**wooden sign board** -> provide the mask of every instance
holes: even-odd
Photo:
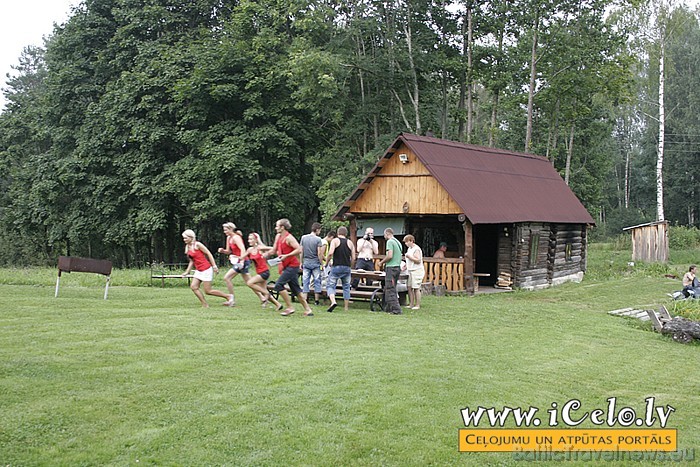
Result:
[[[60,256],[58,260],[58,276],[55,291],[55,297],[57,297],[59,289],[60,279],[62,272],[84,272],[101,274],[106,276],[106,284],[104,296],[105,301],[107,299],[109,286],[111,277],[112,265],[111,261],[86,258]]]

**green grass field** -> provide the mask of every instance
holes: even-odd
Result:
[[[458,453],[458,430],[464,427],[460,411],[465,407],[539,407],[542,411],[575,398],[588,410],[607,407],[606,399],[617,396],[618,404],[643,411],[646,397],[656,397],[656,404],[674,406],[668,427],[678,429],[678,448],[700,449],[700,376],[700,346],[678,344],[634,320],[607,315],[616,308],[672,305],[665,293],[678,289],[679,281],[665,278],[652,266],[628,271],[624,255],[600,246],[591,250],[591,273],[582,284],[568,284],[548,290],[467,297],[426,297],[422,311],[406,311],[404,316],[370,313],[367,303],[353,303],[349,312],[328,313],[315,306],[316,316],[306,319],[299,313],[287,318],[261,308],[252,293],[237,282],[237,308],[220,307],[221,300],[210,296],[211,308],[204,310],[184,283],[148,288],[148,271],[116,271],[108,300],[102,300],[103,279],[89,275],[63,275],[60,297],[54,299],[55,270],[0,270],[0,404],[0,465],[518,465],[510,453]],[[669,269],[682,271],[687,265],[679,264]]]

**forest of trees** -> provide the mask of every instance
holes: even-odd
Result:
[[[244,231],[258,230],[268,242],[276,218],[289,217],[298,235],[310,221],[320,220],[329,228],[332,214],[400,132],[411,132],[547,156],[598,222],[593,236],[616,235],[623,226],[662,218],[679,225],[699,226],[700,212],[696,178],[700,160],[700,12],[666,1],[580,0],[83,0],[65,24],[57,26],[42,48],[26,47],[4,89],[8,104],[0,116],[0,227],[10,242],[0,253],[0,263],[47,264],[61,254],[109,258],[123,266],[182,259],[181,231],[189,227],[213,247],[222,242],[221,223],[232,220]]]

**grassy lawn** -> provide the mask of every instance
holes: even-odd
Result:
[[[679,449],[700,448],[700,346],[677,344],[635,320],[610,316],[606,312],[617,308],[671,305],[665,293],[678,289],[679,280],[666,279],[651,266],[639,272],[627,271],[625,255],[598,246],[591,251],[591,273],[584,282],[541,291],[467,297],[425,297],[424,309],[397,316],[370,313],[367,303],[352,304],[350,312],[327,313],[316,306],[316,317],[304,318],[301,313],[285,318],[270,310],[262,310],[252,293],[237,282],[237,308],[220,307],[221,299],[210,297],[211,308],[203,310],[185,284],[146,288],[148,272],[116,272],[108,301],[102,300],[102,278],[75,274],[63,276],[60,297],[53,299],[55,270],[0,270],[0,398],[0,465],[145,465],[516,465],[511,453],[458,453],[458,429],[464,428],[460,410],[466,407],[539,407],[543,413],[553,404],[579,398],[585,410],[606,409],[608,397],[617,397],[619,405],[643,411],[646,397],[656,397],[656,404],[675,407],[667,428],[677,428]],[[681,272],[686,265],[671,266]],[[214,285],[224,288],[219,277]]]

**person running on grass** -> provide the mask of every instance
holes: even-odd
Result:
[[[277,221],[275,227],[277,233],[273,248],[262,256],[268,258],[277,255],[281,262],[279,265],[280,276],[275,284],[274,290],[278,292],[282,297],[287,307],[281,314],[284,316],[288,316],[294,313],[289,293],[285,290],[285,285],[288,285],[290,289],[295,295],[305,310],[304,316],[314,316],[312,311],[303,295],[302,290],[298,282],[300,270],[300,266],[299,255],[302,249],[295,237],[289,231],[291,228],[291,224],[288,219],[283,218]]]
[[[214,273],[218,273],[218,267],[211,253],[206,246],[196,240],[195,232],[189,229],[182,232],[182,237],[185,244],[185,253],[189,259],[189,263],[183,275],[183,277],[188,275],[194,266],[195,270],[194,277],[190,287],[199,300],[204,308],[208,308],[209,306],[203,294],[200,290],[200,283],[206,294],[220,297],[230,301],[233,301],[233,296],[211,288]]]
[[[277,309],[281,309],[282,305],[271,295],[267,289],[267,281],[270,276],[270,271],[266,259],[262,256],[262,252],[268,251],[272,248],[263,243],[258,233],[253,232],[248,235],[248,243],[250,246],[241,258],[248,257],[254,265],[257,274],[251,277],[245,284],[258,295],[261,300],[261,304],[263,308],[267,307],[268,301],[272,302]]]
[[[228,291],[232,299],[224,304],[230,306],[235,306],[235,299],[233,283],[233,279],[239,272],[246,283],[250,280],[249,270],[250,260],[240,258],[245,250],[245,246],[241,235],[236,230],[236,226],[233,222],[228,222],[223,225],[223,230],[226,237],[226,248],[218,248],[218,252],[229,255],[229,260],[232,266],[225,275],[224,278]]]

